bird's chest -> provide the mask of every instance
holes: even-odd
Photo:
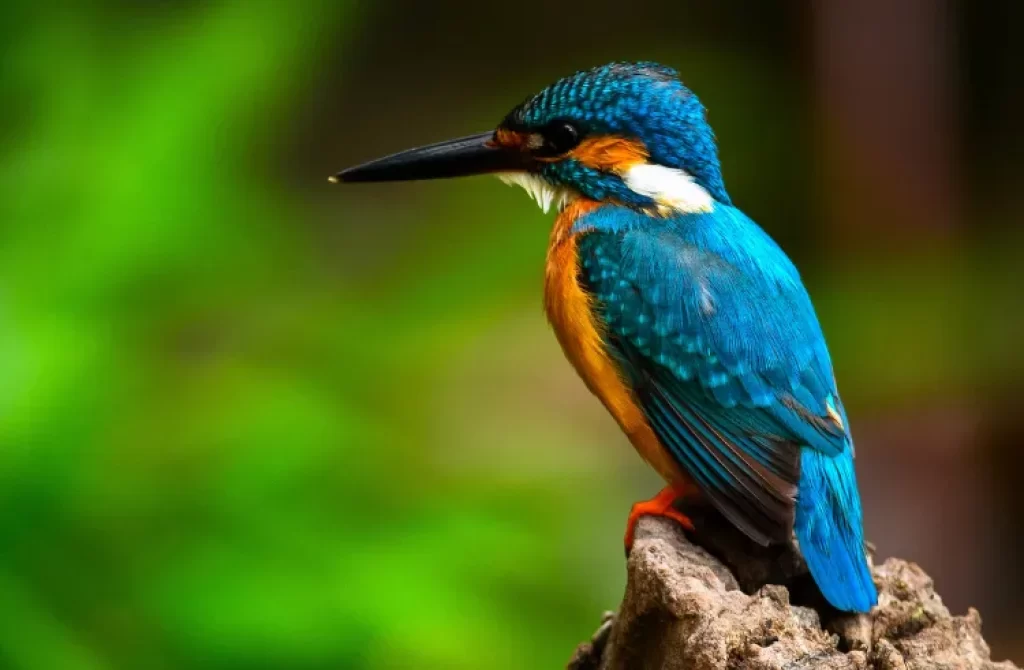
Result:
[[[597,204],[588,206],[584,201],[571,204],[560,213],[553,228],[547,254],[545,272],[545,311],[564,353],[588,387],[605,405],[628,434],[643,422],[629,391],[621,380],[617,366],[608,354],[603,341],[603,326],[594,314],[592,298],[579,283],[579,236],[572,234],[571,229],[576,220]]]
[[[608,363],[601,335],[601,329],[592,308],[592,300],[579,282],[579,254],[578,236],[571,233],[572,226],[583,213],[578,205],[574,204],[564,209],[556,219],[549,243],[545,268],[545,287],[544,294],[546,315],[566,356],[593,392],[600,395],[598,382],[603,369]]]

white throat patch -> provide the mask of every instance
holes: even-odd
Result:
[[[559,211],[579,195],[570,188],[554,185],[538,175],[526,172],[497,173],[498,178],[506,184],[521,186],[531,198],[535,200],[542,210],[547,213],[553,204]]]
[[[694,181],[693,177],[685,171],[654,164],[642,163],[630,167],[622,173],[623,182],[634,192],[655,200],[658,204],[681,213],[712,212],[714,201],[708,191]]]

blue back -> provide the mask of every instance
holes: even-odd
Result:
[[[824,339],[810,300],[795,268],[780,248],[742,212],[728,205],[716,205],[711,213],[655,218],[625,207],[606,205],[579,219],[574,228],[579,237],[580,281],[595,299],[595,311],[605,327],[605,345],[619,363],[637,401],[662,443],[695,479],[709,499],[748,536],[761,543],[787,540],[794,529],[813,575],[827,598],[840,609],[864,611],[875,602],[875,591],[864,558],[860,503],[853,469],[853,447]]]

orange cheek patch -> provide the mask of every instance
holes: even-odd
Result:
[[[584,165],[603,171],[622,172],[637,164],[646,163],[649,154],[643,144],[639,141],[616,136],[602,136],[585,139],[569,153],[568,157],[574,158]]]

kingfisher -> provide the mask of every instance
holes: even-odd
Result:
[[[724,184],[716,142],[703,105],[673,69],[651,62],[616,62],[565,77],[513,108],[494,130],[404,151],[353,167],[329,178],[333,182],[370,182],[429,179],[489,174],[524,188],[546,213],[553,205],[557,211],[548,246],[544,277],[544,309],[562,350],[589,390],[603,403],[640,455],[667,483],[654,498],[632,505],[625,536],[626,552],[632,547],[636,522],[643,514],[670,517],[692,532],[694,523],[676,506],[696,498],[708,502],[748,537],[762,545],[790,542],[794,532],[811,574],[828,603],[840,610],[865,613],[878,599],[866,559],[861,505],[854,468],[854,446],[824,337],[812,303],[794,264],[765,231],[733,204]]]

